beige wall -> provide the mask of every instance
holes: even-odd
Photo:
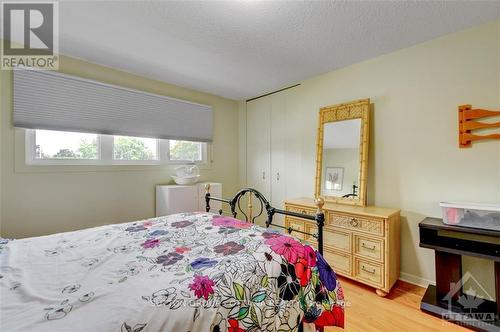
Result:
[[[0,70],[0,126],[1,130],[0,145],[2,160],[0,164],[1,180],[0,218],[2,236],[15,238],[41,235],[90,227],[103,224],[130,221],[154,216],[155,211],[154,192],[155,185],[170,182],[171,168],[164,166],[105,166],[65,167],[24,166],[24,130],[14,129],[11,124],[12,81],[10,72]],[[238,146],[238,102],[156,81],[74,59],[62,57],[60,71],[66,73],[101,81],[200,103],[208,104],[214,106],[214,141],[212,147],[213,164],[201,170],[202,180],[218,181],[223,183],[224,195],[230,195],[236,191],[238,184]]]
[[[434,251],[419,248],[418,223],[426,216],[440,216],[439,202],[444,200],[500,203],[500,141],[477,143],[470,149],[459,149],[457,145],[457,105],[469,103],[476,106],[496,109],[500,108],[500,20],[492,23],[469,29],[306,80],[292,92],[288,105],[288,117],[300,117],[299,125],[289,128],[290,140],[296,141],[297,136],[301,147],[292,152],[301,155],[301,165],[292,165],[301,176],[294,176],[302,196],[313,196],[314,186],[317,116],[320,107],[368,97],[375,107],[372,116],[368,198],[370,204],[402,209],[402,225],[401,278],[418,283],[432,282],[434,278]],[[466,259],[464,269],[470,269],[486,285],[489,294],[493,294],[493,263],[475,259]]]

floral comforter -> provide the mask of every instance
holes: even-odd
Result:
[[[295,331],[303,320],[305,330],[328,326],[343,326],[344,316],[343,292],[333,270],[318,253],[288,236],[230,218],[206,213],[174,215],[138,222],[107,226],[35,238],[0,242],[0,331],[116,331],[129,332],[152,331],[229,331],[233,332],[254,331]]]

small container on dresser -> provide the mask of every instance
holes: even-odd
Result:
[[[378,296],[386,296],[399,277],[400,265],[400,210],[370,206],[365,207],[344,205],[326,202],[323,208],[325,214],[324,241],[324,256],[338,274],[368,285],[374,287]],[[299,198],[285,201],[285,210],[315,215],[316,210],[313,198]],[[302,220],[287,216],[285,220],[285,226],[299,230],[312,233],[316,232],[316,226],[313,221]],[[294,232],[293,235],[311,244],[316,242],[308,236]]]

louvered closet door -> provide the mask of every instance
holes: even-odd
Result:
[[[271,97],[264,97],[248,102],[247,103],[247,185],[261,192],[266,198],[271,199],[271,180],[270,182],[271,170],[270,143],[271,109]],[[259,218],[257,223],[262,224],[265,218]],[[257,207],[256,205],[253,212],[257,213]]]

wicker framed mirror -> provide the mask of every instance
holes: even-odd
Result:
[[[315,191],[315,197],[324,197],[325,201],[345,204],[366,206],[366,194],[368,162],[369,126],[370,99],[363,99],[347,103],[329,106],[321,108],[319,112],[319,121],[317,137],[317,149]]]

